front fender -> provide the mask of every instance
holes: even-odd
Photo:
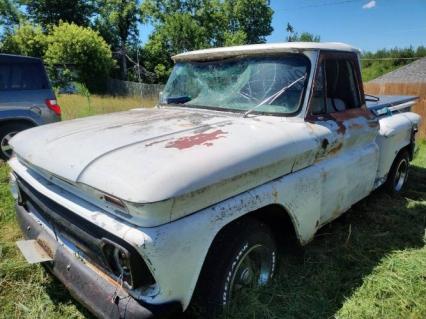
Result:
[[[281,205],[290,216],[297,236],[301,245],[305,244],[313,238],[319,224],[320,214],[318,207],[320,200],[320,170],[314,166],[280,178],[233,197],[188,216],[162,226],[151,228],[141,228],[146,238],[140,250],[142,254],[148,262],[159,287],[158,294],[153,298],[159,303],[167,302],[168,298],[181,301],[183,309],[186,309],[190,302],[205,259],[212,243],[221,229],[234,220],[258,209],[273,204]]]

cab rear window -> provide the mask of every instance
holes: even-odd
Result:
[[[33,62],[26,62],[24,63],[0,63],[0,91],[17,90],[38,90],[49,89],[49,83],[47,79],[43,65],[41,63]]]

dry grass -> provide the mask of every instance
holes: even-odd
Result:
[[[104,96],[94,95],[87,97],[75,94],[68,95],[58,95],[58,102],[62,109],[62,118],[65,120],[97,114],[101,114],[128,110],[133,108],[146,107],[152,107],[157,103],[157,99],[152,98],[130,97],[124,97]]]
[[[380,95],[412,95],[420,97],[419,103],[414,106],[413,111],[421,115],[424,120],[426,117],[426,83],[385,83],[381,84],[375,83],[365,83],[364,87],[367,94]],[[426,121],[423,121],[419,131],[419,136],[422,138],[426,138]]]

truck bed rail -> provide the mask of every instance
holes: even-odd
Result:
[[[377,116],[390,115],[397,112],[405,112],[410,111],[412,106],[417,103],[418,97],[416,96],[377,96],[377,100],[366,99],[367,101],[367,107]]]

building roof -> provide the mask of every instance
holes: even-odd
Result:
[[[369,82],[372,83],[422,83],[420,82],[426,83],[426,56],[425,58],[421,58],[407,65],[401,67],[391,72],[385,74]]]
[[[262,44],[248,45],[216,48],[193,51],[183,53],[173,56],[172,58],[175,62],[182,61],[188,61],[207,60],[220,59],[238,56],[241,55],[253,55],[288,52],[297,52],[301,50],[334,50],[359,53],[359,50],[349,45],[342,43],[328,43],[306,42],[288,42],[284,43]]]

